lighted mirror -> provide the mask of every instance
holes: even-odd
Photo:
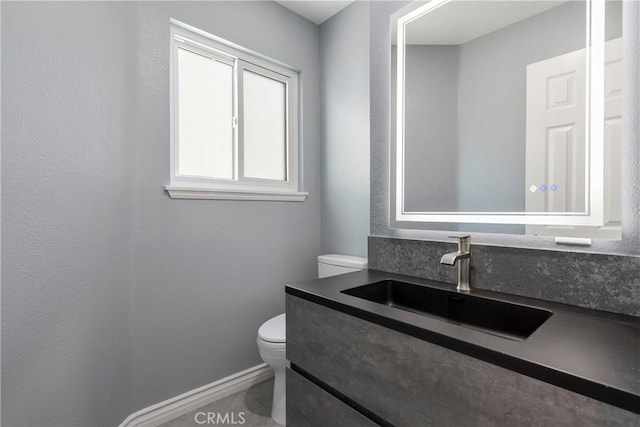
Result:
[[[481,1],[433,0],[414,4],[400,13],[391,52],[397,65],[394,75],[395,132],[394,219],[401,223],[446,223],[441,230],[489,231],[496,229],[482,224],[502,224],[509,233],[619,239],[621,218],[622,24],[622,1]]]

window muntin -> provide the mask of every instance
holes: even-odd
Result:
[[[192,198],[280,200],[304,200],[308,194],[299,190],[298,141],[298,72],[275,61],[173,20],[171,30],[171,146],[171,183],[166,188],[172,198]]]

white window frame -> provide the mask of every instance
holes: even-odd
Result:
[[[299,109],[301,104],[298,71],[287,65],[254,52],[171,18],[170,25],[171,48],[170,57],[170,125],[171,129],[170,184],[165,187],[171,198],[288,201],[304,201],[309,194],[301,190],[301,177],[300,134]],[[234,66],[233,97],[234,101],[233,110],[234,119],[233,138],[233,179],[222,179],[180,175],[178,167],[179,146],[178,117],[178,49],[184,49]],[[244,177],[243,165],[243,121],[242,112],[238,104],[243,95],[242,77],[245,70],[285,83],[287,93],[286,165],[285,181]]]

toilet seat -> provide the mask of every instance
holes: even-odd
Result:
[[[258,337],[262,342],[285,345],[286,341],[286,313],[283,313],[268,320],[261,325],[258,332]]]
[[[286,349],[286,343],[284,342],[280,343],[276,343],[263,340],[259,338],[256,340],[258,344],[264,351],[269,351],[271,355],[275,352],[280,352],[277,354],[282,354],[279,357],[285,358],[284,350]]]

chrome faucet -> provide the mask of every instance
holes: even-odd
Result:
[[[470,235],[464,235],[460,236],[450,236],[448,237],[458,239],[458,251],[449,253],[443,255],[440,262],[442,264],[454,266],[458,262],[458,278],[457,291],[467,292],[470,291],[469,277],[470,255]]]

